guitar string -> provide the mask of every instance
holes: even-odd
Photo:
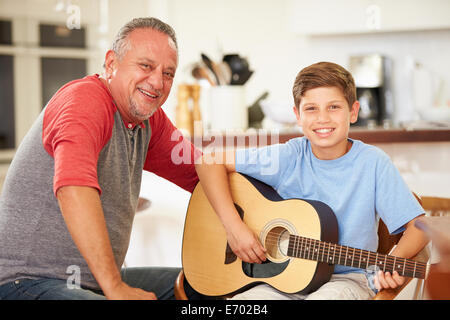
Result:
[[[320,251],[318,252],[305,255],[297,254],[289,255],[293,257],[300,258],[321,262],[356,267],[354,268],[364,269],[369,267],[375,265],[379,268],[385,272],[392,272],[397,271],[399,274],[407,276],[418,277],[420,278],[424,276],[426,266],[421,266],[419,262],[414,262],[411,264],[407,261],[406,263],[399,260],[399,264],[394,265],[389,263],[377,264],[375,258],[371,258],[367,260],[354,259],[353,263],[349,262],[341,262],[345,257],[340,257],[335,256],[334,257],[326,256],[331,259],[325,260],[319,256],[323,253]],[[383,258],[382,256],[379,258]]]
[[[304,252],[303,256],[316,254],[317,256],[325,253],[325,250],[329,250],[329,247],[338,246],[342,248],[345,247],[348,255],[348,249],[352,250],[354,254],[347,256],[353,259],[354,263],[364,262],[363,257],[364,259],[368,258],[369,262],[378,260],[377,258],[384,260],[385,257],[387,262],[382,262],[389,268],[395,269],[394,266],[394,261],[390,260],[398,260],[395,264],[402,263],[402,264],[406,263],[406,270],[416,270],[416,272],[420,270],[424,271],[426,267],[426,263],[409,259],[393,256],[386,255],[361,249],[348,247],[333,243],[325,242],[319,240],[313,239],[304,238],[302,239],[310,242],[314,241],[320,245],[317,247],[311,244],[306,243],[302,243],[298,245],[294,243],[287,249],[294,249],[295,247],[310,246],[307,248],[314,248],[320,252],[316,253],[303,249],[300,253]],[[271,244],[278,244],[278,237],[274,236],[271,240]],[[342,259],[342,254],[340,259],[338,256],[338,254],[335,250],[331,256],[340,260]],[[361,258],[355,251],[355,250],[360,251]],[[270,238],[269,234],[266,239]],[[327,255],[329,256],[332,254],[328,253]],[[372,257],[370,256],[372,253]]]
[[[377,261],[381,262],[380,259],[386,261],[383,262],[384,270],[389,269],[396,270],[395,265],[402,264],[399,269],[420,274],[426,271],[426,263],[405,258],[398,257],[381,254],[362,249],[348,247],[337,244],[304,237],[296,236],[302,242],[289,244],[287,248],[293,250],[297,247],[296,253],[299,253],[299,248],[304,246],[309,248],[314,248],[320,251],[316,253],[306,250],[302,250],[303,256],[297,256],[300,258],[306,258],[306,256],[316,255],[318,259],[320,254],[324,255],[325,254],[329,257],[331,256],[333,260],[338,259],[340,263],[343,257],[335,251],[331,254],[328,251],[327,255],[324,250],[330,250],[330,247],[337,246],[341,247],[341,249],[345,247],[348,255],[349,248],[354,253],[346,257],[349,259],[353,259],[353,264],[349,264],[352,266],[359,263],[359,266],[363,261],[367,265],[368,263]],[[266,238],[270,240],[265,243],[274,244],[279,244],[279,236],[268,234]],[[314,246],[313,244],[303,243],[306,241],[310,242],[314,242],[319,246]],[[361,257],[359,257],[357,253],[355,256],[355,250],[361,251]],[[367,263],[361,258],[368,259]],[[321,261],[325,263],[330,261]],[[394,261],[398,259],[400,261]]]
[[[300,247],[306,247],[306,245],[308,249],[314,248],[312,249],[321,250],[321,253],[323,253],[327,250],[329,251],[330,249],[335,250],[333,247],[347,248],[346,249],[348,255],[348,249],[354,252],[349,257],[357,258],[359,263],[360,256],[359,258],[355,251],[361,252],[361,258],[374,258],[375,261],[375,256],[378,255],[378,257],[382,258],[386,257],[386,261],[395,259],[404,260],[407,262],[417,263],[426,266],[426,263],[405,258],[387,255],[367,250],[355,248],[350,247],[341,245],[335,243],[327,242],[315,239],[296,236],[301,242],[293,242],[288,245],[288,249],[295,249],[295,247],[298,247],[296,251],[298,251]],[[279,244],[279,237],[274,235],[269,235],[265,238],[271,240],[266,242],[270,244]],[[335,257],[340,254],[333,250],[333,256]],[[306,254],[310,254],[311,251],[304,250],[301,251]],[[371,253],[374,257],[369,257]],[[314,245],[319,243],[319,246]],[[326,254],[330,256],[330,253]]]

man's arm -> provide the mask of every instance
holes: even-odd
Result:
[[[246,262],[259,263],[266,260],[264,247],[262,246],[254,232],[249,229],[241,219],[234,205],[231,194],[228,179],[228,173],[235,171],[234,150],[222,153],[207,154],[202,157],[201,163],[196,164],[196,170],[205,193],[212,206],[225,228],[229,245],[235,254],[242,260]]]
[[[412,258],[423,249],[428,242],[428,239],[423,231],[419,229],[415,226],[415,221],[425,215],[420,215],[406,224],[405,226],[405,230],[397,245],[391,253],[391,255],[404,258]],[[395,288],[403,284],[405,280],[405,278],[399,275],[397,271],[394,271],[392,275],[388,272],[384,273],[381,271],[379,271],[378,275],[375,279],[375,284],[378,289],[391,288]]]
[[[94,188],[83,186],[63,186],[57,192],[57,197],[62,214],[68,229],[74,242],[78,248],[81,254],[86,261],[92,273],[108,299],[156,299],[155,294],[138,289],[130,287],[123,282],[121,278],[120,272],[115,262],[110,242],[98,191]]]

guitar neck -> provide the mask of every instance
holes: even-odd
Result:
[[[382,271],[391,273],[395,270],[402,276],[425,279],[426,263],[420,262],[414,260],[402,258],[350,247],[294,235],[290,235],[287,255],[293,257],[347,266],[363,269],[372,266],[376,266]]]

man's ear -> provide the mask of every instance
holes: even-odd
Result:
[[[359,109],[360,109],[360,105],[359,101],[355,101],[352,106],[350,112],[350,123],[355,123],[357,121],[358,117]]]
[[[106,78],[109,79],[111,78],[114,73],[116,69],[116,63],[117,57],[116,53],[112,50],[108,50],[106,53],[105,58],[105,63],[104,63]]]

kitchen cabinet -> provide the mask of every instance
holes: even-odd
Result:
[[[398,0],[394,1],[384,0],[320,0],[316,1],[288,0],[292,31],[296,33],[306,35],[327,35],[373,33],[378,32],[391,32],[450,29],[450,1],[444,0]]]

